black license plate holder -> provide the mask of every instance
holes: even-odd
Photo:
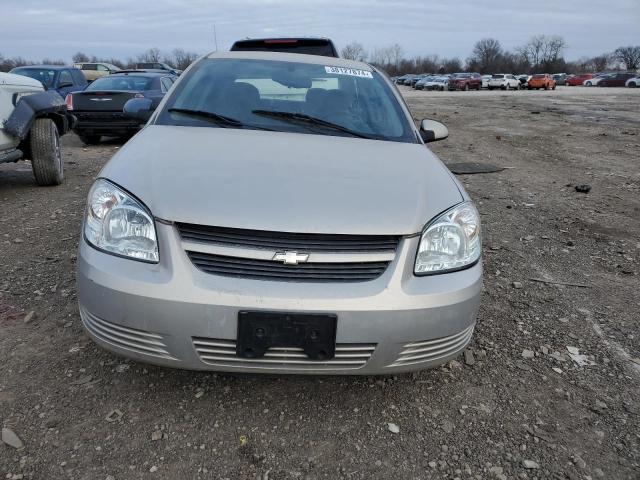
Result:
[[[238,315],[238,321],[236,351],[237,356],[244,358],[262,358],[270,347],[301,348],[310,360],[329,360],[335,357],[336,330],[337,326],[337,314],[318,314],[274,312],[241,311]]]

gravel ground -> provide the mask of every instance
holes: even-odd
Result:
[[[442,368],[399,377],[280,377],[228,376],[163,369],[125,361],[99,349],[84,335],[77,311],[74,280],[75,255],[85,195],[93,178],[119,145],[112,142],[85,149],[74,135],[64,137],[67,183],[57,188],[36,188],[28,163],[0,165],[0,420],[5,441],[21,448],[0,444],[0,479],[96,479],[105,480],[169,478],[256,479],[476,479],[640,479],[640,347],[638,343],[640,313],[640,89],[560,88],[554,92],[404,92],[416,119],[429,116],[447,123],[451,137],[431,147],[446,163],[479,162],[505,167],[500,173],[460,176],[478,205],[484,224],[485,291],[476,335],[466,354]],[[576,185],[590,185],[590,193],[576,192]]]

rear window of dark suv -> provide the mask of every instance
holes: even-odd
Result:
[[[294,53],[334,57],[339,56],[332,41],[327,39],[289,38],[276,38],[274,39],[252,39],[236,41],[231,48],[231,51],[267,51],[287,53]]]

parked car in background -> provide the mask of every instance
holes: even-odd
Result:
[[[415,74],[407,74],[399,78],[397,84],[402,85],[410,85],[412,79],[418,75]]]
[[[73,67],[53,65],[34,65],[30,66],[18,67],[12,69],[9,73],[26,76],[39,81],[46,90],[54,90],[60,94],[64,100],[68,93],[79,91],[83,90],[87,85],[87,80],[79,69]]]
[[[469,90],[471,89],[480,90],[482,86],[482,79],[479,73],[455,73],[449,78],[448,89],[451,90]]]
[[[554,78],[549,74],[534,74],[528,82],[528,89],[543,89],[547,90],[551,89],[556,90],[556,84]]]
[[[81,71],[86,79],[89,83],[103,76],[115,73],[121,70],[120,68],[114,65],[108,63],[84,62],[79,63],[74,63],[73,66]]]
[[[566,79],[566,85],[569,86],[582,86],[585,81],[593,78],[595,74],[589,73],[585,73],[583,74],[578,74],[571,76]]]
[[[337,58],[266,52],[222,52],[201,58],[182,76],[142,130],[106,164],[89,190],[77,260],[77,295],[81,320],[89,336],[101,347],[137,360],[182,369],[279,374],[385,374],[437,367],[460,355],[472,338],[482,292],[481,231],[480,216],[464,188],[424,143],[447,138],[445,125],[425,118],[418,129],[402,98],[383,72],[368,64]],[[146,111],[147,99],[132,98],[124,108],[134,116]]]
[[[559,73],[561,74],[554,74],[553,77],[554,81],[555,81],[557,86],[564,86],[566,83],[567,74],[563,73]]]
[[[331,57],[339,57],[338,52],[332,40],[325,38],[292,38],[271,38],[249,39],[236,41],[231,47],[230,51],[268,51],[284,53],[294,53],[315,55]]]
[[[482,75],[481,80],[482,78],[481,88],[488,88],[489,84],[489,82],[492,76],[490,75]]]
[[[514,75],[510,74],[494,74],[489,81],[488,85],[488,89],[491,90],[498,88],[504,90],[512,90],[510,89],[519,90],[520,88],[520,82]]]
[[[413,87],[414,89],[418,90],[422,90],[426,89],[424,88],[426,84],[429,79],[433,78],[433,76],[429,75],[430,76],[425,76],[421,78],[417,81]]]
[[[419,81],[432,75],[430,74],[418,74],[420,75],[416,75],[414,78],[413,77],[409,83],[409,85],[413,87],[414,88],[418,81]]]
[[[625,82],[625,86],[628,87],[633,88],[640,87],[640,76],[635,76],[631,78],[630,78]]]
[[[533,75],[524,74],[520,74],[522,75],[518,75],[515,77],[519,80],[521,87],[522,88],[526,88],[528,87],[528,83],[532,76]]]
[[[624,87],[628,79],[636,77],[636,74],[632,73],[617,73],[603,79],[597,83],[597,86],[602,87]]]
[[[409,79],[414,75],[412,74],[405,74],[403,75],[398,77],[395,82],[398,85],[404,85],[404,82]]]
[[[136,64],[135,70],[161,70],[170,73],[171,75],[178,76],[182,73],[182,70],[176,69],[165,63],[161,62],[144,62]]]
[[[31,167],[37,184],[43,186],[59,185],[64,179],[63,162],[59,137],[65,134],[73,123],[73,117],[67,114],[67,109],[61,97],[53,90],[45,91],[41,82],[30,77],[0,72],[0,163],[15,162],[25,159],[31,160]]]
[[[424,84],[424,90],[436,90],[443,91],[448,89],[449,77],[443,76],[433,76],[431,77],[427,77],[428,79]]]
[[[590,87],[593,86],[597,86],[599,82],[606,78],[608,78],[614,74],[610,73],[603,73],[601,74],[597,74],[595,75],[591,78],[584,81],[582,85]]]
[[[148,99],[155,108],[175,81],[176,77],[168,72],[157,73],[143,71],[118,73],[99,78],[90,84],[84,91],[69,94],[66,99],[67,107],[77,119],[74,131],[85,144],[95,144],[99,142],[102,136],[112,136],[127,137],[137,132],[143,123],[128,116],[123,113],[124,104],[131,98]]]

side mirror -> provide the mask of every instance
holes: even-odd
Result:
[[[147,98],[134,98],[127,101],[124,106],[123,109],[124,114],[132,118],[142,121],[146,123],[154,112],[154,108],[152,104],[152,100]]]
[[[440,122],[434,120],[428,119],[422,119],[420,129],[420,134],[422,139],[426,143],[442,140],[447,138],[449,134],[446,126]]]
[[[58,88],[63,88],[73,86],[73,83],[71,82],[63,82],[58,85]]]

